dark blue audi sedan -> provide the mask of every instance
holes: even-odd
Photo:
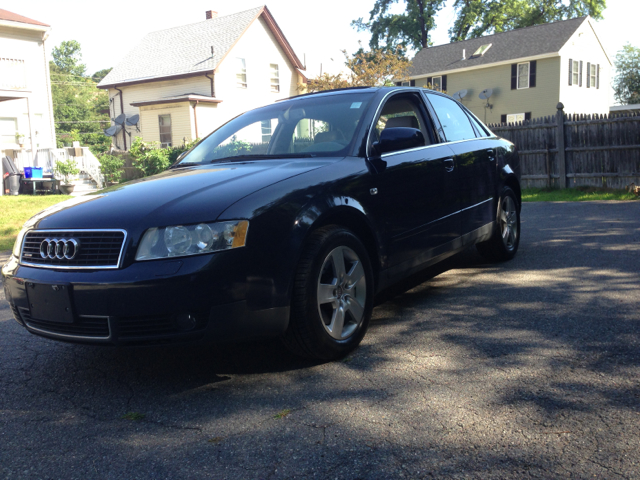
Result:
[[[446,95],[420,88],[387,87],[337,90],[299,96],[242,114],[209,135],[165,172],[56,205],[30,219],[19,234],[9,262],[1,268],[5,290],[16,320],[31,333],[54,339],[91,344],[127,345],[205,340],[217,342],[280,336],[287,347],[301,355],[321,359],[339,358],[358,346],[367,330],[376,294],[394,283],[473,244],[490,260],[503,261],[514,257],[519,245],[521,204],[518,155],[512,143],[494,136],[469,110]]]

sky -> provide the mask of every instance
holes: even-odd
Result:
[[[258,0],[236,0],[232,2],[216,0],[191,0],[180,2],[162,0],[152,3],[147,0],[130,0],[126,2],[100,3],[84,0],[22,0],[2,7],[11,11],[53,26],[47,43],[49,49],[65,40],[78,40],[82,47],[83,59],[89,74],[114,66],[149,32],[203,21],[207,10],[217,11],[220,16],[245,10],[265,4]],[[370,36],[365,32],[358,32],[350,26],[351,21],[360,17],[367,19],[375,0],[324,0],[320,2],[293,2],[289,0],[269,0],[266,4],[300,59],[306,59],[308,77],[312,78],[320,73],[320,68],[333,74],[342,69],[344,62],[343,49],[352,54],[359,48],[358,41],[367,47]],[[627,42],[640,48],[640,31],[637,20],[640,7],[638,0],[607,0],[607,8],[604,12],[604,19],[597,23],[596,31],[613,63],[616,53]],[[436,18],[436,29],[431,37],[434,45],[448,44],[448,31],[455,19],[452,0],[448,0],[447,5]],[[637,5],[634,12],[630,11],[630,5]],[[395,8],[401,8],[402,1]]]

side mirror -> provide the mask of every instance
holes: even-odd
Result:
[[[379,142],[373,143],[373,151],[376,156],[389,152],[393,152],[398,151],[425,146],[425,140],[422,132],[418,129],[402,127],[384,129],[381,133]]]

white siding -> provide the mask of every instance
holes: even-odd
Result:
[[[586,20],[579,28],[560,51],[561,57],[560,86],[560,100],[564,105],[564,112],[569,113],[599,114],[608,113],[611,100],[611,79],[612,67],[593,29],[590,20]],[[574,84],[569,86],[569,59],[582,61],[582,86]],[[587,89],[587,63],[600,64],[599,89],[592,86]]]
[[[218,120],[216,127],[241,113],[254,108],[272,103],[277,100],[297,95],[298,79],[298,73],[282,50],[265,22],[261,18],[253,23],[221,63],[216,73],[215,81],[216,87],[216,97],[224,101],[217,106]],[[236,84],[236,58],[244,58],[246,62],[247,78],[247,88],[238,88]],[[277,64],[279,68],[280,89],[278,93],[270,92],[270,64]],[[199,132],[202,138],[203,133]]]
[[[195,136],[192,126],[193,124],[193,117],[192,109],[188,102],[183,102],[174,104],[145,106],[141,107],[141,131],[144,141],[149,142],[160,142],[159,115],[171,115],[171,124],[172,142],[173,146],[182,145],[184,141],[191,141]]]
[[[38,148],[48,148],[55,147],[55,132],[54,127],[51,95],[49,81],[48,59],[45,52],[45,44],[42,39],[44,32],[3,26],[0,29],[0,54],[1,58],[23,60],[26,79],[26,88],[12,89],[7,86],[0,87],[0,97],[28,96],[32,119],[31,126],[28,118],[27,99],[19,99],[0,102],[0,118],[16,118],[19,132],[25,135],[25,148],[30,149],[31,145],[30,137],[33,136],[33,147]],[[18,148],[18,144],[1,144],[0,150],[12,155],[12,148]]]

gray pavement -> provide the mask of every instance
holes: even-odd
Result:
[[[371,329],[360,348],[342,362],[319,364],[302,361],[286,353],[276,342],[224,346],[129,349],[94,348],[53,342],[30,335],[12,320],[6,301],[0,301],[0,478],[129,479],[139,478],[276,479],[294,478],[349,479],[428,478],[640,478],[640,202],[538,203],[524,205],[520,252],[507,264],[486,265],[473,249],[389,292],[375,309]]]

